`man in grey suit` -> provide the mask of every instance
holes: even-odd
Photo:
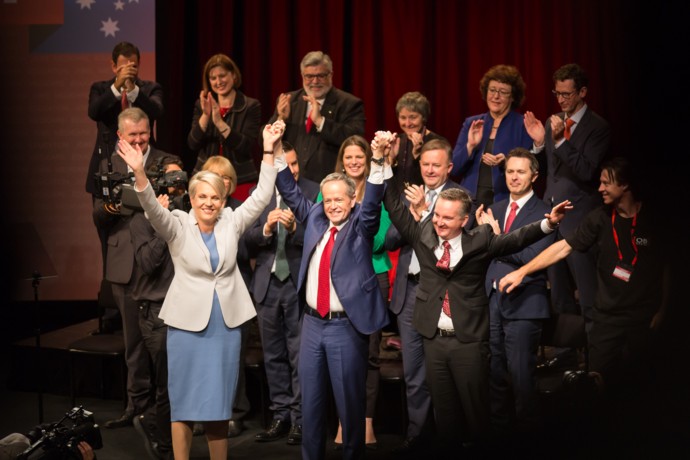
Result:
[[[286,124],[286,131],[284,137],[299,153],[299,162],[301,174],[306,178],[319,183],[324,177],[334,171],[339,147],[345,139],[355,134],[363,135],[365,130],[364,106],[362,100],[346,92],[333,87],[333,64],[329,56],[320,51],[313,51],[306,54],[301,62],[300,67],[304,88],[288,93],[283,93],[278,98],[275,112],[269,123],[281,118]]]
[[[538,240],[556,228],[569,204],[564,202],[554,207],[546,219],[505,235],[495,235],[490,225],[480,225],[471,231],[465,231],[472,205],[471,196],[461,189],[446,189],[439,194],[431,218],[419,224],[400,199],[400,192],[392,179],[392,170],[387,166],[383,175],[388,179],[384,197],[384,203],[394,225],[412,246],[419,261],[420,273],[412,324],[424,338],[424,349],[427,381],[430,387],[438,438],[434,444],[439,453],[457,455],[459,450],[469,443],[481,445],[488,435],[489,413],[488,384],[489,351],[488,302],[483,282],[490,262],[495,257],[512,253]],[[395,136],[378,132],[371,149],[385,156]],[[494,220],[479,207],[476,220],[479,224],[490,223]]]
[[[105,269],[105,279],[111,282],[114,300],[118,306],[122,320],[128,376],[127,381],[128,402],[124,413],[117,419],[104,423],[105,428],[116,428],[131,425],[134,416],[142,413],[151,403],[150,363],[148,354],[142,340],[142,336],[139,326],[139,312],[137,303],[132,299],[134,260],[134,252],[131,240],[130,226],[132,211],[122,207],[120,202],[109,202],[99,198],[94,201],[93,220],[107,232],[108,253]],[[149,119],[145,112],[138,108],[129,108],[122,111],[118,117],[118,137],[135,146],[139,146],[144,154],[144,162],[147,169],[171,154],[153,148],[149,145],[150,133]],[[119,155],[113,153],[112,160],[112,171],[126,176],[129,172],[128,167]],[[100,167],[105,171],[106,159]],[[125,179],[125,183],[131,183],[131,179]]]
[[[562,111],[550,117],[545,124],[545,130],[529,111],[525,116],[525,125],[531,135],[534,129],[541,131],[544,139],[541,143],[535,141],[535,153],[545,152],[547,167],[546,187],[544,199],[550,207],[566,198],[573,203],[574,209],[564,219],[555,239],[561,240],[573,234],[577,226],[589,212],[603,204],[597,188],[601,164],[608,154],[610,139],[610,128],[608,122],[589,108],[585,102],[589,81],[586,72],[577,64],[566,64],[555,71],[553,75],[554,87],[552,91]],[[554,310],[559,313],[581,313],[585,318],[589,330],[597,285],[596,277],[595,250],[582,253],[572,253],[565,261],[549,268],[548,273]],[[576,300],[574,287],[578,292]]]
[[[301,322],[301,315],[298,294],[296,289],[303,248],[304,226],[296,220],[291,210],[285,206],[281,196],[276,192],[267,207],[251,229],[243,236],[251,254],[255,254],[256,264],[250,287],[250,291],[256,304],[259,329],[264,355],[264,361],[271,403],[274,418],[269,428],[255,436],[257,442],[274,441],[288,434],[287,443],[292,445],[301,444],[302,429],[301,396],[298,374],[298,360]],[[290,144],[284,141],[282,146],[286,161],[303,195],[314,202],[319,192],[319,184],[300,177],[297,151]]]

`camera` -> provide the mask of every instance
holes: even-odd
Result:
[[[174,194],[170,195],[170,199],[168,209],[171,210],[179,209],[187,212],[191,210],[191,201],[187,191],[188,177],[187,173],[182,170],[176,170],[165,172],[165,165],[160,161],[156,173],[149,177],[157,195],[164,194],[169,194],[169,188],[174,188],[178,191],[184,193]]]
[[[78,448],[80,442],[85,441],[95,450],[103,447],[101,434],[99,426],[95,423],[92,412],[85,410],[81,405],[69,411],[60,421],[37,426],[26,435],[33,442],[26,450],[17,456],[17,460],[81,460],[82,456]]]
[[[131,183],[133,175],[131,173],[125,174],[117,172],[109,171],[108,172],[96,173],[95,184],[96,196],[108,204],[118,204],[121,200],[123,186]]]

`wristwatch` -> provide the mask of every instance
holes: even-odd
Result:
[[[379,158],[379,159],[373,157],[372,156],[371,161],[380,166],[384,166],[383,165],[385,161],[384,157]]]

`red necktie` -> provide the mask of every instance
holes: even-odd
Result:
[[[306,127],[305,125],[306,131],[308,134],[311,130],[313,126],[313,121],[311,115],[311,110],[310,113],[306,121]],[[312,110],[313,112],[313,107]]]
[[[319,266],[317,300],[317,310],[322,317],[326,316],[330,310],[330,262],[332,250],[334,243],[335,235],[338,230],[335,226],[330,228],[331,234],[322,253]]]
[[[576,123],[571,119],[573,118],[569,118],[565,120],[565,125],[564,136],[566,140],[569,140],[571,136],[571,127]]]
[[[438,268],[444,271],[450,271],[450,244],[447,240],[442,243],[444,249],[443,253],[441,257],[436,264],[437,268]],[[449,302],[448,291],[446,290],[445,296],[443,301],[442,308],[443,312],[449,317],[451,317]]]
[[[129,103],[127,97],[127,91],[123,89],[121,93],[121,110],[125,110],[125,109],[129,108]]]
[[[505,225],[504,229],[504,233],[508,233],[515,218],[518,207],[518,206],[517,202],[512,202],[510,206],[511,206],[511,209],[508,215]]]

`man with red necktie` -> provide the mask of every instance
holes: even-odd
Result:
[[[505,235],[495,235],[493,227],[497,222],[479,206],[476,215],[478,226],[470,232],[464,231],[472,205],[471,197],[463,189],[447,189],[440,192],[431,218],[418,223],[399,197],[400,193],[394,180],[387,180],[384,202],[393,223],[407,241],[411,242],[420,264],[420,275],[413,324],[424,338],[425,365],[435,414],[437,437],[432,444],[437,453],[456,455],[465,447],[472,445],[483,448],[488,435],[489,421],[488,374],[489,364],[489,330],[488,299],[483,286],[489,264],[494,257],[510,254],[540,239],[554,230],[570,205],[569,201],[559,204],[542,220]],[[395,137],[389,133],[378,132],[371,146],[376,155],[386,155]],[[392,171],[387,164],[384,169],[384,178],[392,179]],[[444,253],[448,245],[449,261],[445,262]],[[448,304],[450,314],[443,311],[444,302]]]
[[[355,183],[343,173],[331,173],[321,181],[322,202],[315,203],[304,197],[289,169],[285,167],[279,172],[276,184],[278,191],[299,222],[305,226],[303,252],[297,285],[300,301],[304,304],[298,370],[302,395],[302,458],[306,460],[321,459],[325,457],[327,426],[326,411],[330,394],[326,383],[330,380],[339,418],[343,429],[343,459],[362,458],[365,453],[365,418],[369,336],[388,324],[387,310],[372,264],[373,239],[379,228],[382,198],[384,189],[382,170],[383,158],[374,155],[362,204],[357,204],[355,197]]]

